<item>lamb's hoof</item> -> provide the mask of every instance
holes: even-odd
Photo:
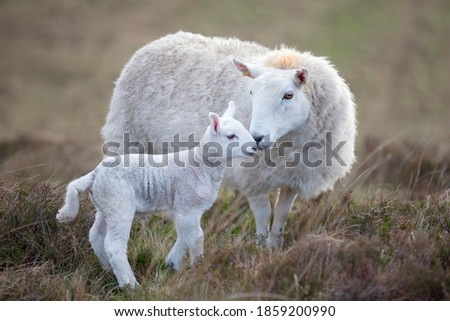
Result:
[[[133,291],[139,288],[140,286],[140,284],[136,281],[131,281],[131,282],[120,284],[119,285],[120,288],[126,290]]]
[[[121,289],[126,291],[133,292],[139,289],[140,288],[140,284],[136,282],[134,285],[128,284],[121,286],[120,287]]]
[[[172,260],[168,259],[166,259],[165,264],[174,271],[176,272],[180,270],[180,265],[175,264]]]

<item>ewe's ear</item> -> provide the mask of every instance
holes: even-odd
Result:
[[[305,68],[301,68],[300,70],[297,70],[294,76],[294,82],[299,86],[301,86],[307,84],[309,79],[309,70]]]
[[[234,102],[232,101],[230,101],[228,107],[223,116],[223,117],[227,117],[234,118],[235,113],[236,111],[236,107]]]
[[[239,61],[240,60],[233,59],[233,63],[236,68],[244,75],[242,76],[247,76],[251,78],[255,78],[262,74],[264,71],[264,67],[257,66]]]
[[[210,126],[212,131],[216,134],[218,134],[220,130],[220,117],[215,113],[211,112],[210,114],[209,112]]]

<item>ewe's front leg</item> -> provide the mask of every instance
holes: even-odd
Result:
[[[256,226],[257,240],[257,244],[263,241],[267,241],[268,237],[269,223],[271,215],[271,207],[269,195],[265,194],[266,195],[250,196],[247,197],[251,209],[255,218]]]
[[[281,235],[288,215],[292,207],[294,201],[297,195],[297,191],[289,188],[281,188],[279,193],[277,199],[274,212],[274,218],[273,222],[269,241],[271,245],[276,247],[280,247],[282,239]]]
[[[197,260],[203,256],[203,242],[204,240],[203,231],[200,225],[201,218],[201,214],[184,214],[177,215],[176,222],[177,230],[179,234],[178,237],[186,244],[189,249],[190,260],[190,264],[193,265]]]

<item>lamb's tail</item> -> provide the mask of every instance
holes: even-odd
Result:
[[[71,221],[77,216],[79,209],[79,199],[78,194],[84,191],[90,187],[94,179],[95,170],[73,181],[68,184],[66,193],[64,206],[59,210],[56,216],[57,220],[62,223]]]

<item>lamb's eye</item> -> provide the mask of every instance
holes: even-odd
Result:
[[[249,94],[250,93],[251,96],[253,94],[251,90],[250,90]]]
[[[226,137],[230,140],[234,140],[233,139],[237,138],[237,136],[233,134],[231,134]]]
[[[288,91],[290,92],[286,92],[283,97],[283,99],[289,100],[293,98],[294,94],[292,91]]]

